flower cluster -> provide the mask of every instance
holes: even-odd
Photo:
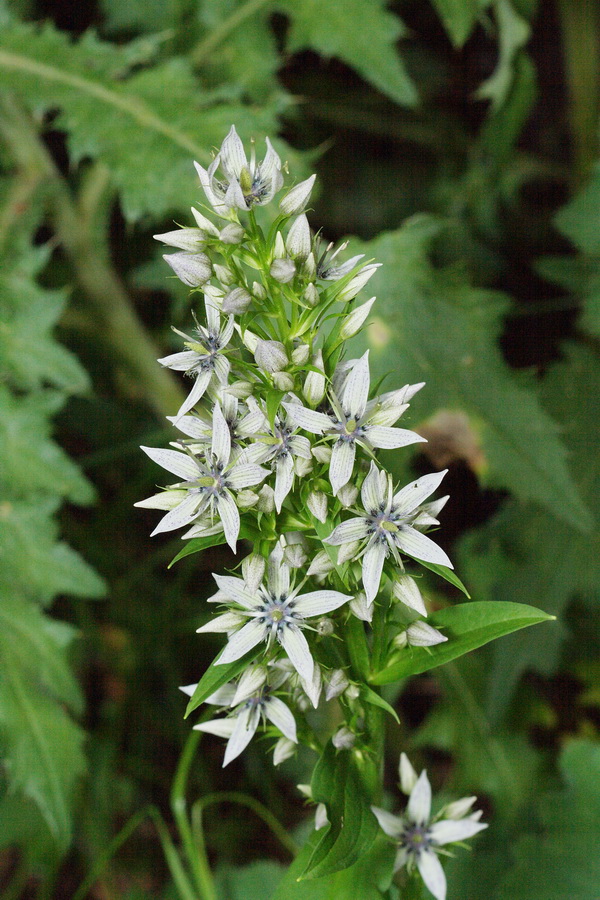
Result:
[[[226,542],[235,554],[240,540],[250,539],[253,546],[233,574],[214,576],[218,591],[208,600],[221,608],[197,630],[224,635],[224,646],[210,669],[219,688],[201,699],[219,710],[217,717],[194,727],[226,739],[225,766],[245,749],[259,728],[273,740],[276,765],[295,752],[298,742],[319,746],[306,713],[321,702],[338,704],[344,719],[331,738],[339,752],[368,750],[364,708],[375,693],[362,682],[347,641],[358,625],[381,665],[388,657],[449,639],[427,622],[427,608],[416,579],[404,568],[420,561],[431,567],[453,567],[447,555],[428,535],[447,499],[430,500],[446,473],[430,473],[399,489],[377,459],[379,449],[392,450],[423,442],[420,433],[397,426],[422,382],[379,394],[372,391],[369,353],[348,359],[347,342],[364,327],[376,298],[360,303],[355,299],[379,268],[360,254],[342,261],[346,245],[322,247],[305,214],[315,182],[314,175],[287,190],[267,231],[258,224],[257,209],[273,202],[283,185],[281,160],[269,141],[263,162],[248,157],[233,126],[208,169],[196,165],[207,204],[191,210],[196,224],[155,236],[174,251],[164,257],[177,277],[203,298],[203,308],[190,333],[176,332],[184,343],[158,362],[187,377],[188,395],[171,421],[175,433],[169,449],[143,448],[150,458],[172,476],[160,492],[136,505],[164,511],[153,534],[184,529],[183,539],[200,538],[198,548]],[[479,828],[472,816],[453,832],[447,821],[430,822],[424,775],[412,787],[407,815],[402,821],[376,809],[382,828],[399,839],[399,860],[418,867],[429,886],[440,883],[435,847]],[[183,689],[194,697],[196,685]]]

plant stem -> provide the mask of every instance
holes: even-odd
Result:
[[[245,4],[237,8],[233,14],[228,17],[194,48],[190,56],[193,65],[197,67],[203,64],[217,46],[221,43],[243,22],[272,0],[248,0]]]
[[[299,847],[288,834],[286,830],[271,812],[257,800],[247,795],[237,792],[221,792],[206,795],[194,804],[193,813],[194,831],[201,834],[202,830],[201,820],[204,809],[210,805],[223,802],[227,802],[244,806],[248,808],[261,818],[284,847],[294,856],[299,852]]]
[[[158,351],[136,314],[126,290],[110,263],[98,249],[91,235],[89,218],[79,211],[68,187],[39,136],[29,116],[12,97],[5,95],[0,99],[0,130],[18,166],[32,177],[36,176],[45,184],[51,213],[58,238],[73,267],[75,276],[86,296],[94,317],[102,331],[102,336],[133,375],[136,387],[143,392],[146,400],[160,417],[173,413],[182,402],[183,394],[170,372],[156,364]]]

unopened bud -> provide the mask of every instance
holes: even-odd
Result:
[[[349,701],[353,701],[357,699],[360,695],[360,690],[358,686],[354,684],[350,684],[344,693],[344,695]]]
[[[334,633],[335,627],[333,621],[327,617],[321,617],[316,624],[316,629],[318,634],[322,636],[329,636]]]
[[[251,353],[255,353],[260,339],[259,339],[257,335],[248,329],[242,330],[240,326],[236,324],[236,328],[240,335],[244,345]]]
[[[423,598],[416,582],[411,576],[405,574],[403,575],[397,575],[392,585],[392,592],[394,597],[426,618],[427,612]]]
[[[319,803],[316,808],[314,826],[316,832],[325,826],[330,824],[327,815],[327,811],[326,807],[324,803]]]
[[[232,707],[241,703],[259,691],[265,683],[267,678],[267,670],[265,666],[257,665],[251,665],[244,671],[239,680],[233,700],[231,702]]]
[[[329,678],[329,682],[325,692],[325,697],[327,701],[334,699],[341,695],[349,685],[349,682],[343,669],[335,669],[331,674]]]
[[[215,264],[214,267],[215,274],[221,284],[227,287],[234,283],[235,279],[235,275],[228,267],[220,264]]]
[[[296,457],[294,461],[294,470],[296,475],[301,478],[306,476],[311,472],[313,467],[311,459],[307,459],[300,457]]]
[[[266,299],[267,295],[266,291],[264,287],[260,282],[254,281],[252,287],[252,292],[255,298],[259,300],[263,300]]]
[[[401,790],[407,795],[410,795],[417,782],[418,777],[413,767],[405,753],[401,753],[399,764],[399,773]]]
[[[476,796],[462,798],[449,804],[444,807],[443,814],[445,819],[452,819],[457,820],[463,818],[470,810],[477,799]]]
[[[313,358],[313,365],[321,371],[317,372],[310,370],[307,374],[303,388],[303,394],[310,406],[315,407],[322,401],[325,395],[326,385],[326,380],[324,372],[324,364],[321,350],[318,350]]]
[[[239,223],[231,222],[222,229],[219,235],[221,241],[226,244],[239,244],[244,239],[245,233],[244,228]]]
[[[264,558],[258,554],[252,553],[242,561],[242,572],[243,578],[248,588],[252,592],[256,592],[263,579],[266,565]]]
[[[292,544],[294,545],[284,547],[284,561],[292,568],[300,568],[305,564],[307,557],[303,547],[299,544]]]
[[[337,299],[346,302],[354,298],[370,279],[381,265],[377,263],[364,266],[350,281],[346,287],[340,293]]]
[[[310,353],[310,349],[309,345],[303,343],[298,346],[293,350],[292,355],[292,361],[294,364],[299,366],[304,364],[308,360]]]
[[[288,372],[275,372],[272,377],[274,385],[278,390],[285,391],[291,391],[294,387],[294,379]]]
[[[309,510],[321,523],[325,523],[327,516],[327,498],[326,494],[320,491],[311,491],[309,494],[306,502]]]
[[[286,215],[296,215],[302,212],[308,203],[313,186],[316,179],[316,174],[312,174],[309,178],[295,186],[281,199],[279,206],[280,210]]]
[[[181,250],[189,252],[196,253],[204,249],[205,243],[205,235],[199,228],[181,228],[176,230],[165,233],[153,235],[154,239],[160,241],[165,245],[175,247]]]
[[[222,308],[222,313],[241,315],[247,311],[252,301],[251,296],[245,288],[241,287],[235,287],[230,289],[223,299]]]
[[[338,489],[337,498],[345,508],[351,507],[355,502],[358,496],[358,488],[349,482],[341,488]]]
[[[163,255],[163,259],[167,262],[177,276],[183,283],[192,288],[200,286],[210,279],[212,273],[211,264],[208,256],[204,253],[192,254],[185,252],[180,252],[169,255]]]
[[[342,544],[338,552],[338,565],[341,565],[350,560],[355,558],[360,548],[360,541],[353,541]]]
[[[283,343],[276,341],[264,340],[258,339],[254,355],[258,366],[266,372],[271,373],[283,370],[288,365],[289,361]]]
[[[290,228],[285,244],[290,257],[294,259],[305,260],[311,251],[311,240],[309,223],[305,215],[301,213],[293,222]]]
[[[432,646],[444,642],[449,639],[438,630],[422,621],[418,621],[411,624],[406,630],[408,643],[412,646]]]
[[[219,237],[219,231],[212,221],[207,218],[199,211],[193,207],[191,207],[192,214],[200,230],[208,235],[215,237]]]
[[[273,754],[273,762],[276,767],[294,755],[296,751],[296,744],[286,737],[281,737],[276,743]]]
[[[368,604],[365,593],[361,591],[349,604],[349,608],[354,615],[361,620],[370,623],[373,617],[373,612],[374,604]]]
[[[313,558],[307,573],[308,576],[323,576],[333,571],[334,566],[326,550],[320,550]]]
[[[314,280],[317,274],[317,266],[313,252],[309,253],[302,266],[301,271],[302,276],[307,280],[311,282]]]
[[[241,509],[247,509],[253,507],[258,503],[259,499],[258,495],[249,489],[242,489],[237,493],[236,498],[237,506]]]
[[[356,736],[347,726],[343,726],[332,736],[332,743],[336,749],[351,749],[354,745],[356,740]]]
[[[303,294],[303,298],[309,306],[314,307],[319,303],[319,294],[315,284],[311,282],[306,287]]]
[[[227,387],[227,392],[236,398],[244,400],[252,396],[254,388],[250,382],[240,381],[236,381]]]
[[[293,279],[296,273],[294,262],[290,259],[286,258],[284,259],[274,259],[270,268],[270,275],[277,281],[283,284],[287,283]]]
[[[344,319],[340,329],[340,336],[342,340],[346,340],[352,337],[358,333],[366,320],[374,303],[376,298],[374,297],[368,301],[355,309]]]
[[[311,451],[313,455],[320,463],[327,464],[329,463],[331,459],[332,451],[331,447],[326,445],[318,445],[320,446],[313,447]]]
[[[258,511],[265,513],[271,513],[275,509],[274,490],[268,485],[263,485],[259,492],[259,498],[257,506]]]
[[[282,259],[286,257],[286,252],[285,243],[282,234],[278,231],[276,235],[273,250],[273,259],[277,258]]]

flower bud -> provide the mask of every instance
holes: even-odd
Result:
[[[333,571],[334,566],[326,550],[320,550],[313,558],[307,573],[308,576],[323,576]]]
[[[222,313],[241,315],[247,311],[252,301],[251,296],[245,288],[241,287],[235,287],[230,289],[223,299],[222,308]]]
[[[399,773],[401,790],[407,795],[410,795],[418,779],[418,777],[413,767],[405,753],[401,753],[399,764]]]
[[[317,621],[316,626],[317,633],[322,636],[329,636],[334,633],[335,627],[333,621],[327,617],[322,617]]]
[[[248,509],[254,506],[258,503],[259,498],[257,494],[249,489],[241,489],[236,496],[236,504],[241,509]]]
[[[326,807],[324,803],[319,803],[316,808],[314,826],[316,832],[325,826],[330,824],[327,815],[327,811]]]
[[[311,251],[308,255],[302,266],[301,271],[302,276],[307,280],[312,282],[315,278],[317,273],[317,267],[314,255]]]
[[[325,692],[325,697],[327,701],[334,699],[341,695],[349,685],[349,682],[343,669],[334,669],[330,676],[328,685]]]
[[[274,259],[270,268],[270,275],[277,281],[283,284],[287,283],[293,279],[296,273],[294,262],[291,259],[285,258],[283,259]]]
[[[284,259],[287,255],[285,245],[282,234],[278,231],[276,235],[272,255],[274,259]]]
[[[309,223],[305,215],[301,213],[293,222],[289,230],[285,245],[290,256],[294,259],[305,260],[311,252],[311,239]]]
[[[266,291],[264,287],[260,282],[254,281],[252,287],[252,292],[255,298],[259,300],[263,300],[266,299],[267,295]]]
[[[320,463],[327,464],[331,461],[332,449],[330,446],[323,445],[312,447],[311,451],[313,455]]]
[[[361,620],[370,623],[373,617],[373,604],[368,604],[365,593],[361,592],[349,602],[349,608],[354,615]]]
[[[270,373],[281,371],[288,365],[289,361],[283,343],[276,341],[258,339],[254,354],[256,362],[263,371]]]
[[[426,623],[421,621],[418,621],[411,624],[406,630],[408,643],[412,646],[432,646],[448,640],[447,636],[445,636],[439,631]]]
[[[357,699],[360,695],[360,690],[358,686],[354,684],[350,684],[344,693],[344,695],[349,701],[353,701]]]
[[[311,491],[308,496],[307,503],[308,508],[318,521],[325,524],[327,517],[327,498],[326,494],[320,491]]]
[[[356,740],[356,736],[347,726],[343,726],[332,736],[332,743],[336,749],[351,749],[354,745]]]
[[[392,592],[394,597],[398,600],[425,617],[427,616],[427,612],[423,598],[416,582],[411,576],[405,574],[403,575],[397,575],[392,585]]]
[[[337,299],[341,301],[348,301],[354,298],[366,284],[375,273],[381,264],[377,263],[364,266],[350,281],[346,287],[340,293]]]
[[[231,222],[222,229],[219,235],[221,241],[226,244],[239,244],[244,239],[245,233],[244,228],[239,223]]]
[[[252,396],[254,387],[250,382],[244,381],[236,381],[228,386],[227,391],[230,395],[238,399],[245,400]]]
[[[269,514],[275,510],[274,490],[268,485],[263,485],[259,492],[259,500],[257,506],[258,511]]]
[[[300,457],[296,457],[294,461],[294,470],[296,475],[301,478],[306,476],[311,472],[313,467],[311,460]]]
[[[281,737],[276,743],[273,754],[273,762],[276,767],[294,755],[296,751],[296,744],[286,737]]]
[[[240,326],[236,324],[236,329],[240,335],[244,345],[253,355],[256,351],[259,340],[260,340],[256,334],[247,329],[242,330]]]
[[[162,255],[164,259],[183,283],[190,287],[197,287],[203,284],[210,279],[212,272],[210,261],[208,256],[204,253],[192,254],[185,252],[181,252],[169,255]]]
[[[248,588],[251,592],[255,592],[261,583],[265,572],[266,563],[264,558],[258,554],[252,553],[242,561],[242,572],[243,578]]]
[[[299,544],[293,544],[285,547],[283,555],[285,562],[292,568],[300,568],[305,564],[307,557],[303,547]]]
[[[349,482],[337,491],[337,498],[345,508],[351,507],[355,502],[359,493],[358,488]]]
[[[215,264],[214,267],[215,274],[222,285],[227,286],[233,284],[235,280],[235,276],[233,272],[226,266],[219,264]]]
[[[219,237],[219,231],[212,221],[207,218],[199,211],[193,207],[191,207],[191,211],[199,229],[207,235],[215,237]]]
[[[318,350],[313,358],[313,365],[321,371],[317,372],[310,370],[307,374],[303,388],[303,394],[308,404],[312,407],[316,407],[323,399],[325,395],[326,385],[326,380],[324,372],[324,364],[321,350]]]
[[[292,362],[296,365],[300,366],[307,362],[310,354],[310,348],[308,344],[302,343],[293,350],[292,355]]]
[[[344,320],[340,329],[340,336],[342,340],[347,340],[357,334],[366,320],[374,303],[376,298],[374,297],[360,306],[355,308]]]
[[[273,383],[278,390],[285,391],[291,391],[294,387],[294,379],[288,372],[275,372],[273,375]]]
[[[303,298],[307,304],[311,307],[315,307],[319,302],[319,294],[315,284],[311,282],[306,287],[303,294]]]
[[[443,810],[443,817],[446,819],[452,819],[457,820],[463,818],[469,811],[477,798],[476,796],[462,798],[446,805]]]
[[[174,247],[187,252],[197,253],[205,248],[205,235],[199,228],[181,228],[176,230],[165,233],[152,235],[154,239],[160,241],[166,245]]]
[[[279,205],[280,211],[286,215],[296,215],[302,212],[308,203],[313,186],[316,179],[316,174],[312,174],[309,178],[292,188],[281,200]]]
[[[338,552],[338,565],[341,565],[350,560],[355,558],[360,548],[360,541],[353,541],[342,544]]]

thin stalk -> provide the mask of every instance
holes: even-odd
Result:
[[[239,7],[217,27],[211,31],[209,35],[196,45],[190,56],[193,65],[197,67],[205,63],[210,54],[237,28],[247,19],[256,13],[273,0],[247,0],[247,2]]]
[[[193,806],[192,815],[193,828],[198,840],[203,841],[202,816],[204,809],[213,804],[227,802],[244,806],[254,812],[267,826],[284,847],[288,850],[292,856],[296,856],[300,849],[293,839],[289,836],[286,830],[271,812],[257,800],[247,795],[237,792],[219,792],[217,793],[209,794],[197,801]]]
[[[126,290],[110,263],[97,248],[86,217],[77,208],[68,186],[58,170],[28,115],[13,98],[5,94],[0,100],[0,131],[17,165],[23,170],[42,179],[46,186],[50,212],[58,238],[73,267],[75,276],[86,296],[103,338],[132,373],[136,387],[143,391],[147,401],[160,417],[170,414],[181,405],[183,395],[172,374],[155,363],[158,351],[136,314]]]

